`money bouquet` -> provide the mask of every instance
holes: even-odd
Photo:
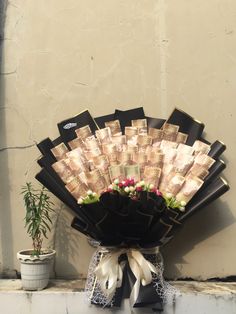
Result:
[[[58,123],[60,135],[55,141],[47,138],[37,145],[42,154],[38,162],[42,169],[35,177],[76,214],[71,226],[96,241],[98,247],[92,259],[89,269],[86,289],[89,300],[95,304],[103,306],[119,306],[123,298],[128,297],[133,307],[151,306],[156,309],[161,309],[164,300],[174,292],[173,288],[163,280],[163,262],[159,249],[169,241],[185,221],[197,211],[214,201],[229,189],[228,184],[219,176],[226,166],[220,157],[226,147],[221,141],[210,143],[201,136],[205,125],[179,109],[175,109],[167,120],[147,117],[141,107],[125,111],[117,110],[112,114],[93,119],[88,110],[86,110],[74,117]]]

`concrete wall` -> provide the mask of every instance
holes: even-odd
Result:
[[[169,278],[182,277],[204,278],[229,276],[235,274],[236,256],[235,246],[236,226],[235,220],[236,208],[234,204],[236,139],[234,132],[235,125],[236,71],[236,2],[232,0],[187,1],[151,0],[86,0],[43,0],[39,1],[25,0],[10,0],[7,5],[4,38],[2,49],[0,117],[1,121],[0,165],[1,169],[0,253],[1,272],[8,275],[20,268],[15,256],[18,250],[31,246],[23,227],[24,207],[19,193],[21,185],[33,178],[38,169],[36,162],[39,153],[33,144],[48,136],[54,139],[57,135],[56,123],[87,108],[95,116],[111,113],[116,108],[125,109],[142,105],[149,116],[167,117],[176,105],[206,123],[206,135],[209,140],[220,139],[229,146],[224,158],[228,164],[226,178],[230,181],[231,191],[219,200],[195,216],[163,251],[166,262],[166,274]],[[58,253],[55,266],[56,275],[62,277],[85,276],[92,250],[87,244],[85,237],[70,228],[71,214],[57,201],[58,217],[50,240],[54,245]]]

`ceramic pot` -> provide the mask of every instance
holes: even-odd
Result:
[[[43,254],[38,256],[32,255],[32,250],[23,250],[18,252],[17,255],[18,260],[21,262],[21,270],[22,288],[25,290],[31,290],[31,291],[44,289],[48,285],[51,266],[52,262],[57,251],[54,250],[42,249]]]

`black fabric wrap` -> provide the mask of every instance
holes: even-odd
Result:
[[[75,130],[84,126],[89,125],[92,132],[93,134],[98,128],[94,119],[93,119],[88,110],[85,110],[77,115],[77,116],[64,120],[57,124],[59,132],[64,143],[65,142],[66,143],[76,138],[76,135]]]
[[[201,137],[204,128],[204,124],[196,120],[183,111],[176,108],[167,120],[168,123],[175,124],[179,126],[179,131],[188,134],[188,138],[186,144],[189,145],[193,145],[193,143]]]

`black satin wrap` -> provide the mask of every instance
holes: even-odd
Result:
[[[161,129],[164,124],[166,120],[158,118],[156,118],[146,117],[147,121],[147,124],[149,128],[154,128]]]
[[[192,117],[183,111],[176,108],[167,120],[168,123],[175,124],[179,126],[179,131],[188,134],[188,138],[186,144],[189,145],[193,145],[193,143],[201,137],[204,128],[204,124],[196,120]]]
[[[216,141],[211,145],[211,149],[208,155],[213,158],[215,159],[219,158],[224,151],[225,151],[226,147],[227,146],[223,143],[217,140],[218,141]]]
[[[37,147],[43,156],[52,157],[55,163],[56,159],[52,153],[51,150],[54,146],[54,145],[50,138],[47,138],[43,140],[38,143],[37,142]]]
[[[171,239],[185,221],[196,212],[208,205],[229,190],[229,185],[219,176],[226,167],[225,163],[219,158],[226,148],[222,142],[216,141],[212,144],[201,137],[205,125],[181,110],[175,109],[166,121],[181,126],[179,131],[188,134],[187,144],[192,145],[198,138],[211,145],[210,156],[216,160],[209,172],[202,187],[188,204],[184,213],[179,211],[167,208],[163,198],[152,193],[140,192],[136,201],[116,192],[111,193],[106,192],[101,195],[100,202],[86,205],[79,205],[70,193],[66,189],[64,184],[52,167],[52,165],[56,160],[50,150],[62,141],[68,146],[67,142],[75,138],[75,130],[88,124],[94,134],[96,129],[105,127],[105,122],[117,119],[120,121],[122,132],[124,128],[131,125],[131,120],[147,118],[148,127],[161,128],[165,122],[165,119],[146,117],[143,108],[142,107],[124,111],[118,110],[111,114],[93,119],[87,110],[72,118],[67,119],[57,124],[61,136],[53,140],[47,138],[36,144],[42,155],[38,162],[42,168],[35,178],[72,210],[75,215],[71,225],[76,230],[98,241],[104,246],[128,246],[146,248],[163,245]],[[152,284],[145,287],[141,285],[139,297],[134,307],[139,307],[152,305],[157,310],[162,310],[162,303]],[[114,305],[119,306],[123,298],[129,296],[135,278],[127,264],[124,271],[123,283],[121,288],[117,289]]]
[[[186,206],[186,211],[182,216],[179,221],[183,221],[185,220],[194,214],[198,210],[203,208],[211,203],[221,196],[229,190],[229,186],[227,182],[222,178],[218,177],[208,185],[204,188],[200,190],[199,191]]]
[[[221,160],[216,160],[214,164],[212,166],[209,171],[209,173],[205,179],[204,180],[204,184],[202,188],[202,189],[206,187],[208,184],[216,179],[226,167],[226,164]]]
[[[145,119],[144,109],[141,107],[133,109],[128,110],[124,110],[126,111],[116,109],[115,112],[114,116],[114,120],[118,119],[120,122],[121,128],[121,130],[124,134],[125,126],[131,126],[131,120],[141,119]]]
[[[178,221],[178,212],[168,209],[163,198],[153,193],[145,192],[141,193],[146,195],[140,200],[133,200],[126,196],[122,195],[115,191],[114,193],[106,192],[101,195],[100,202],[92,203],[93,204],[78,205],[82,213],[86,216],[88,225],[92,225],[97,235],[95,239],[100,242],[102,246],[113,246],[138,247],[147,248],[156,246],[162,244],[162,240],[175,224],[181,224]],[[72,225],[76,226],[76,220],[74,220]]]
[[[75,130],[84,126],[89,125],[92,132],[93,133],[98,129],[97,125],[95,121],[92,117],[88,110],[86,110],[73,117],[65,120],[57,124],[60,135],[65,144],[70,141],[77,137],[76,136]]]
[[[105,128],[106,126],[105,127],[105,122],[107,122],[115,120],[114,115],[115,114],[108,114],[110,115],[100,116],[102,117],[97,117],[94,119],[97,124],[99,128]]]

